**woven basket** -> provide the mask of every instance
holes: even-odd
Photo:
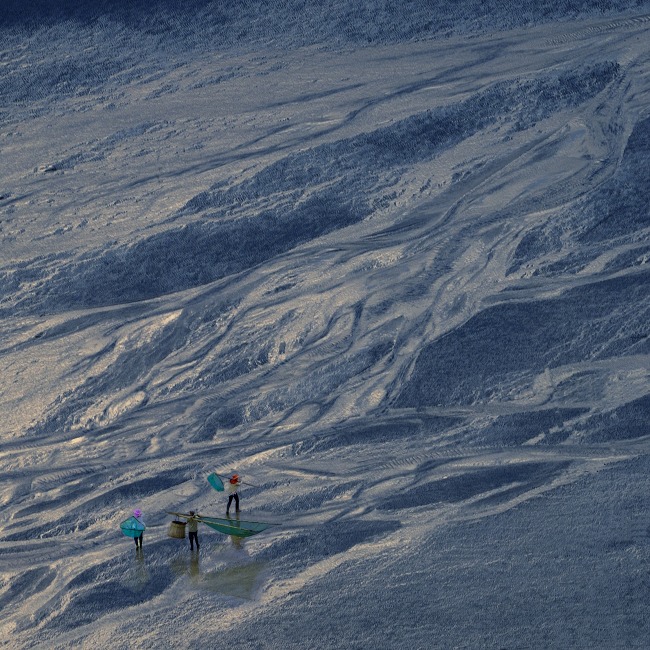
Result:
[[[173,520],[169,526],[168,532],[168,536],[173,538],[184,539],[185,537],[185,532],[186,522],[181,521],[177,520]]]

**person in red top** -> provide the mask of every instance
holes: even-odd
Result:
[[[226,485],[229,496],[226,512],[227,517],[229,514],[229,510],[233,500],[235,501],[235,510],[237,514],[240,511],[239,502],[238,488],[241,483],[241,481],[238,474],[234,473],[231,477]]]

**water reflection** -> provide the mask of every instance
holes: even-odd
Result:
[[[147,585],[149,583],[150,577],[147,567],[144,561],[144,551],[141,549],[136,549],[135,562],[125,573],[123,577],[123,582],[126,587],[132,591],[137,592],[142,591]]]
[[[191,578],[197,578],[200,576],[199,559],[199,553],[196,551],[192,551],[190,558],[189,570],[189,574]]]
[[[242,538],[232,538],[232,545],[237,551],[236,555],[226,546],[218,556],[220,566],[215,566],[213,557],[201,559],[200,553],[195,552],[187,556],[177,556],[171,559],[170,568],[178,576],[187,576],[192,587],[198,589],[249,600],[253,599],[255,593],[261,582],[261,573],[264,567],[264,563],[255,561],[246,561],[247,555],[242,556],[241,551],[245,549]],[[206,565],[210,565],[210,570],[205,570]]]

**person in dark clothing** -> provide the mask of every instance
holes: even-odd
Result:
[[[187,520],[187,528],[189,535],[190,548],[193,552],[194,548],[194,544],[196,544],[196,550],[198,551],[200,547],[198,537],[198,519],[193,510],[189,511],[190,516]]]
[[[143,532],[141,532],[139,536],[135,537],[134,538],[136,550],[141,550],[143,541]],[[144,525],[144,522],[142,518],[142,512],[140,509],[136,509],[133,513],[134,518],[139,522]]]

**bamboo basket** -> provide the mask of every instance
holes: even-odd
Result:
[[[169,537],[180,539],[185,539],[186,522],[181,521],[177,520],[173,520],[169,525],[168,534]]]

